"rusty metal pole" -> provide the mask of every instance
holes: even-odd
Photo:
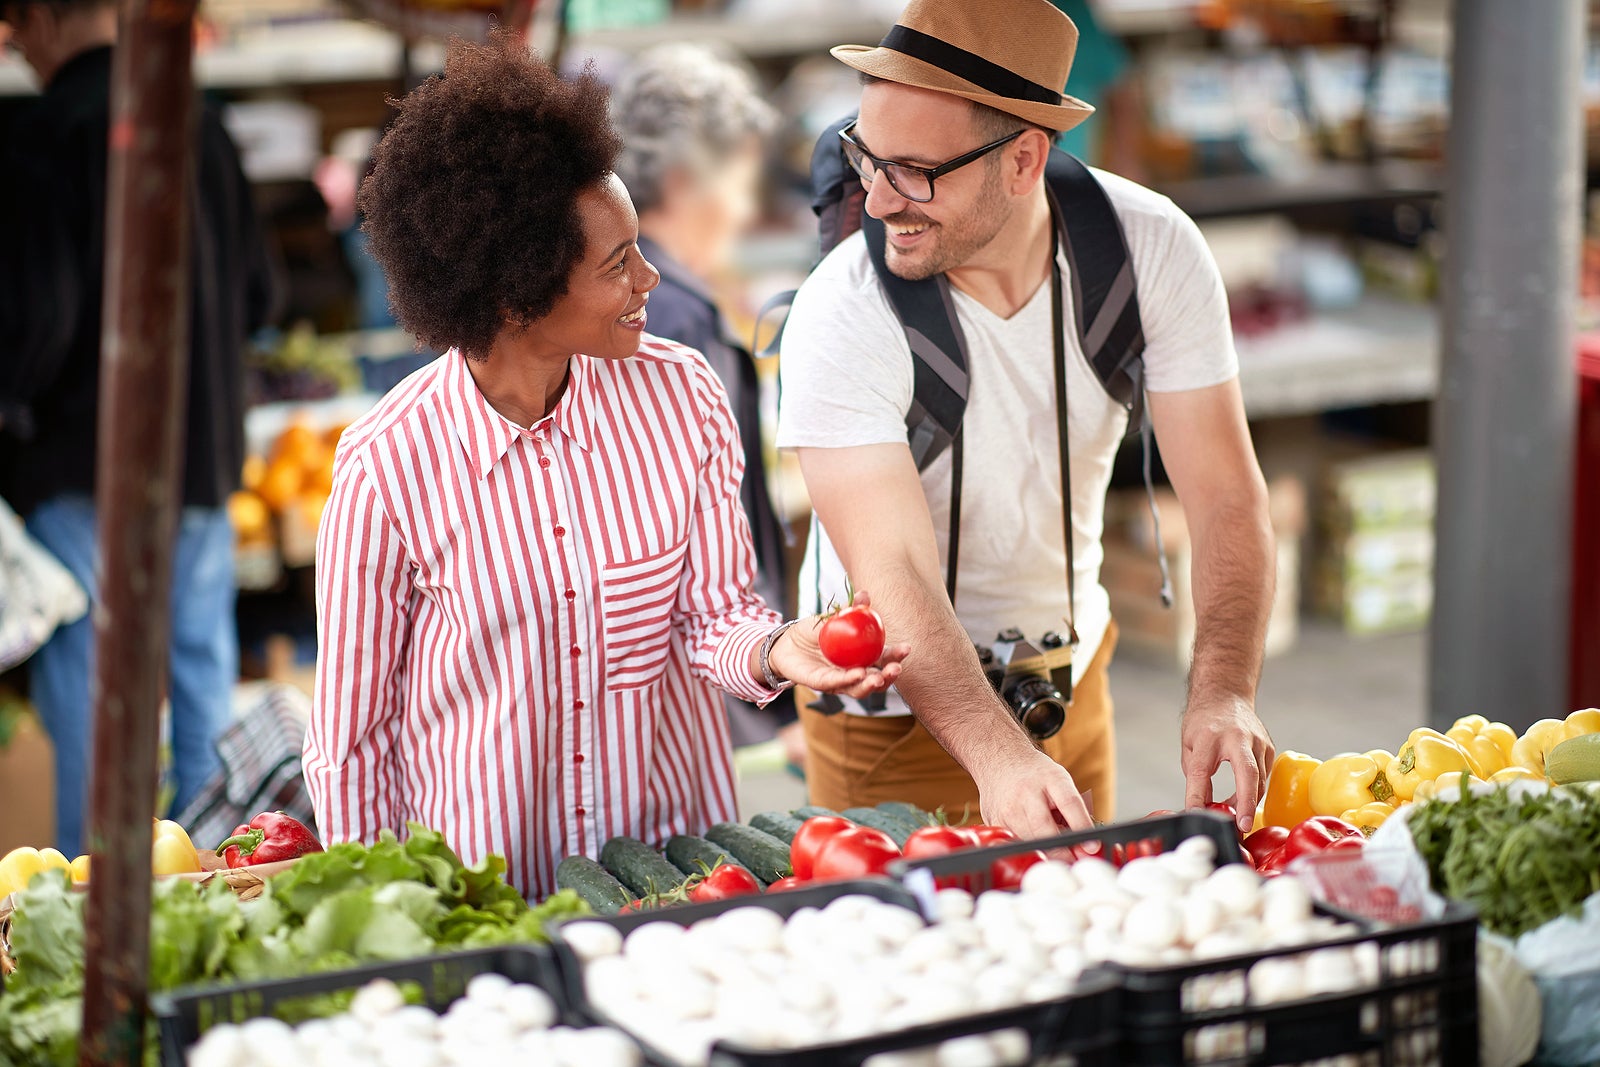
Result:
[[[93,685],[95,762],[90,833],[93,871],[86,916],[86,974],[80,1065],[139,1065],[146,1014],[151,888],[151,821],[156,797],[159,715],[168,664],[172,557],[181,500],[179,462],[189,349],[191,160],[193,140],[192,22],[197,0],[131,0],[123,7],[120,37],[113,61],[96,504],[98,601],[93,618],[97,664]]]

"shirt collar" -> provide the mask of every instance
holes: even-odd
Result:
[[[468,368],[466,358],[454,348],[445,355],[444,404],[477,479],[483,479],[505,455],[519,436],[533,439],[543,427],[563,434],[587,452],[593,443],[592,404],[588,396],[592,373],[590,356],[574,355],[570,363],[570,378],[565,392],[553,412],[532,428],[520,427],[493,409],[479,389]]]

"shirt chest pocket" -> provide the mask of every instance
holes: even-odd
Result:
[[[687,540],[664,552],[635,561],[607,565],[602,571],[600,580],[605,644],[605,685],[612,690],[642,687],[656,682],[666,665],[672,631],[672,616],[688,545]]]

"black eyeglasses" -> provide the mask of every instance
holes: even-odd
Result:
[[[896,193],[912,202],[925,203],[934,199],[934,180],[963,167],[1014,140],[1026,130],[1020,129],[1000,139],[931,168],[912,164],[881,159],[871,154],[851,136],[857,124],[853,121],[839,132],[847,160],[866,185],[870,185],[877,173],[883,173]]]

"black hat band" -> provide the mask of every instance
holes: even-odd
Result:
[[[934,65],[998,96],[1058,106],[1062,103],[1061,93],[1019,75],[974,53],[922,32],[897,24],[884,37],[881,46]]]

